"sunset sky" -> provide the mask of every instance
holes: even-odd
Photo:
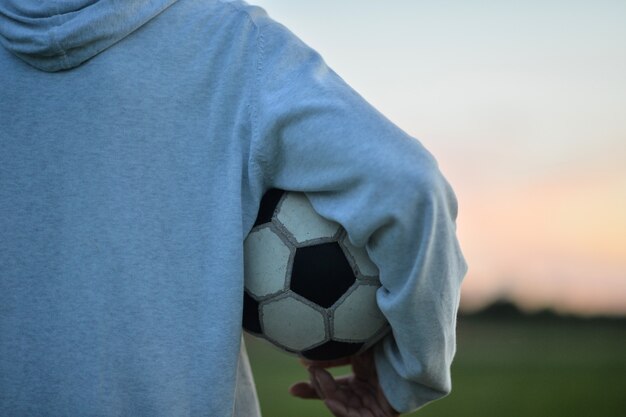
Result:
[[[376,107],[434,153],[461,202],[457,230],[470,267],[463,289],[462,307],[473,310],[498,297],[510,298],[529,310],[546,307],[584,314],[626,314],[626,23],[626,2],[622,0],[579,1],[575,0],[468,0],[329,1],[253,0],[319,52],[333,69]]]

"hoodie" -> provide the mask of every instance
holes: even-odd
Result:
[[[200,0],[82,0],[62,1],[0,0],[0,251],[0,415],[99,416],[255,416],[259,411],[241,335],[243,280],[243,241],[253,225],[262,195],[270,188],[303,191],[320,214],[344,226],[353,245],[366,248],[379,269],[382,286],[376,298],[393,331],[375,348],[376,364],[383,391],[395,409],[406,413],[450,392],[450,366],[455,350],[455,321],[460,285],[466,269],[455,234],[456,198],[429,151],[375,110],[326,65],[319,55],[260,9],[240,1]]]
[[[42,1],[34,0],[3,0],[0,4],[0,40],[6,48],[31,65],[45,71],[57,71],[76,67],[88,59],[108,48],[142,26],[175,2],[177,0],[135,0],[131,1],[105,0]]]

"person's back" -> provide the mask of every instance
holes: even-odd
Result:
[[[181,1],[85,63],[77,65],[72,56],[41,59],[40,66],[76,66],[66,71],[48,72],[33,68],[0,47],[0,267],[2,272],[0,298],[0,415],[126,415],[130,416],[229,415],[236,376],[232,367],[219,368],[219,361],[236,364],[240,339],[241,281],[232,279],[240,268],[244,226],[255,214],[250,199],[260,185],[248,183],[247,91],[253,78],[241,73],[254,62],[250,39],[236,39],[251,33],[241,26],[251,25],[239,12],[219,3]],[[86,17],[103,20],[94,32],[74,33],[73,42],[82,42],[79,36],[96,38],[116,29],[113,13],[123,13],[119,20],[131,18],[134,10],[89,10],[106,4],[98,3],[77,12],[76,24],[91,24]],[[39,36],[55,36],[54,24],[67,18],[61,14],[42,24]]]
[[[408,166],[421,167],[402,181],[412,188],[424,183],[423,177],[440,178],[428,153],[368,107],[323,66],[319,58],[255,9],[238,2],[181,0],[137,1],[123,10],[117,1],[47,2],[0,0],[0,86],[0,415],[232,416],[238,373],[243,281],[242,241],[252,225],[262,193],[270,186],[320,193],[314,206],[345,225],[356,243],[364,245],[372,235],[382,242],[393,238],[376,232],[404,219],[384,204],[372,208],[368,219],[351,219],[358,206],[378,201],[390,178],[413,172]],[[446,297],[445,329],[435,331],[435,342],[448,348],[427,358],[402,378],[413,379],[436,367],[434,381],[421,398],[411,400],[399,381],[396,405],[415,408],[449,390],[448,369],[454,348],[453,328],[458,286],[465,269],[453,236],[454,198],[439,178],[435,192],[444,203],[450,235],[440,249],[455,254],[440,283],[429,289]],[[407,155],[378,185],[363,185],[362,174],[401,155]],[[390,142],[388,160],[375,155],[386,146],[375,141],[358,149],[361,133],[350,133],[351,123]],[[415,252],[389,271],[389,286],[415,262]],[[381,372],[394,376],[401,361],[389,350]],[[380,304],[393,326],[393,312],[403,301],[397,298]],[[345,150],[372,153],[360,160],[366,165],[346,174],[360,163]],[[339,111],[350,111],[354,107],[354,120],[337,117]],[[297,85],[300,75],[321,85]],[[282,67],[290,69],[283,79],[271,70]],[[399,249],[388,244],[379,258]],[[401,290],[421,285],[418,276]],[[324,92],[339,89],[338,99]],[[400,188],[390,196],[408,194]],[[400,245],[407,240],[393,235]],[[405,306],[397,314],[408,315]]]

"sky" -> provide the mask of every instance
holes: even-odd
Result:
[[[464,0],[332,1],[252,0],[319,52],[330,66],[382,113],[425,145],[434,154],[459,198],[458,236],[470,267],[462,288],[462,309],[475,310],[497,299],[506,298],[531,311],[546,308],[586,315],[626,315],[626,23],[626,0],[524,0]]]

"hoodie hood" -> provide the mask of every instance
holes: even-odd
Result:
[[[73,68],[106,49],[145,24],[178,0],[0,0],[0,41],[4,47],[29,64],[39,69],[51,72]]]

